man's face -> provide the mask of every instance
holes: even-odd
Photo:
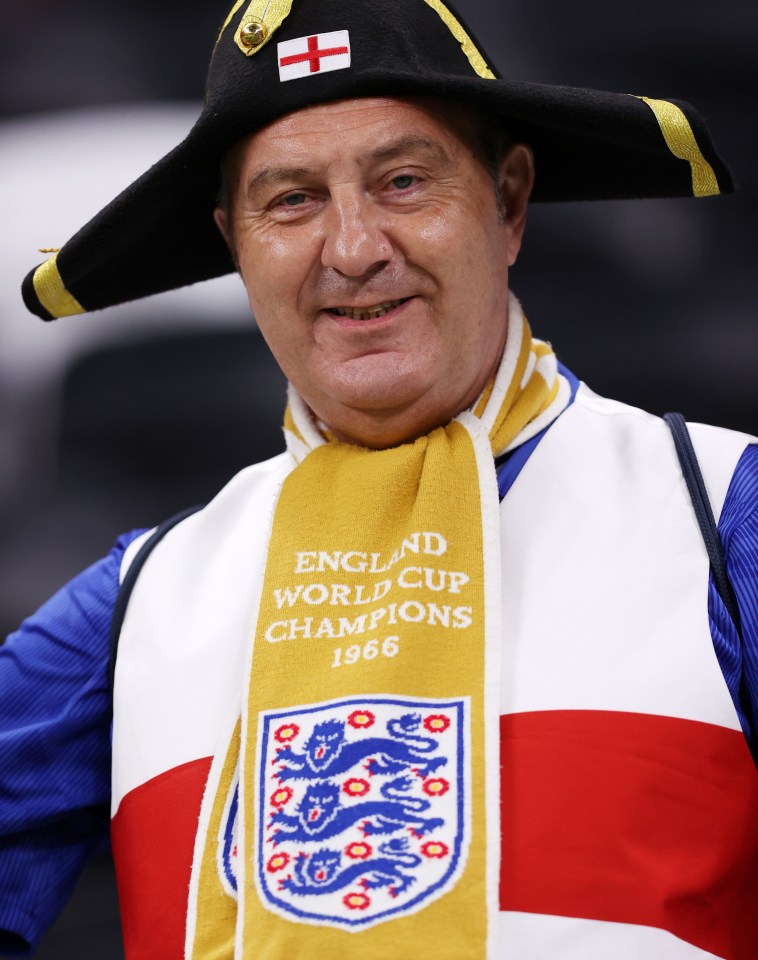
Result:
[[[236,255],[254,315],[281,368],[311,409],[340,438],[379,448],[412,439],[447,421],[473,403],[497,366],[504,344],[507,313],[507,276],[519,249],[532,173],[531,156],[524,146],[513,147],[498,172],[508,216],[500,217],[494,182],[479,155],[475,125],[460,112],[428,100],[352,99],[311,107],[281,118],[239,143],[229,157],[230,211],[216,210],[216,219]]]

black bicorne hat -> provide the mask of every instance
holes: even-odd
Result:
[[[228,273],[235,268],[211,215],[217,198],[220,161],[231,146],[250,132],[290,112],[315,103],[354,97],[420,95],[462,102],[501,119],[512,138],[528,142],[535,152],[536,178],[533,200],[543,201],[700,196],[734,191],[730,172],[716,152],[702,118],[688,103],[502,79],[473,35],[449,5],[434,0],[237,0],[222,27],[212,56],[203,111],[186,139],[103,209],[52,257],[27,275],[22,292],[28,309],[44,319],[95,310]]]

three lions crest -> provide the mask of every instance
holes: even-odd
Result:
[[[470,833],[466,812],[470,807],[468,701],[464,698],[440,701],[394,697],[363,697],[260,713],[261,743],[257,774],[260,803],[255,830],[254,863],[257,888],[265,907],[289,919],[359,930],[421,909],[453,887],[464,867]],[[230,838],[235,831],[231,818],[223,832]],[[229,813],[236,817],[236,804],[229,803]]]

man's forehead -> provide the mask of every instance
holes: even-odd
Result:
[[[297,110],[287,112],[262,128],[262,132],[273,128],[300,125],[307,122],[312,118],[316,122],[326,119],[336,122],[342,122],[345,117],[351,118],[375,109],[386,110],[389,116],[395,116],[404,112],[417,110],[444,125],[454,125],[463,121],[473,112],[471,106],[435,97],[409,96],[362,96],[364,97],[345,98],[308,105]]]
[[[481,123],[477,112],[433,98],[410,98],[383,97],[379,98],[353,98],[309,106],[287,114],[249,135],[234,146],[228,156],[238,168],[243,165],[251,176],[257,173],[249,168],[264,163],[267,167],[274,159],[278,166],[295,169],[311,150],[323,147],[332,150],[337,146],[344,148],[354,144],[361,157],[368,163],[393,158],[403,153],[426,152],[433,159],[443,163],[460,143],[470,144]]]

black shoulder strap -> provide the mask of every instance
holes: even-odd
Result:
[[[671,431],[682,471],[688,488],[696,516],[707,551],[716,588],[741,638],[742,634],[739,610],[735,594],[727,573],[721,542],[701,471],[695,453],[685,419],[680,413],[666,413],[663,418]]]
[[[138,576],[141,570],[152,551],[168,532],[179,523],[202,508],[201,504],[179,512],[161,523],[144,542],[137,552],[120,586],[112,613],[109,636],[109,685],[111,696],[113,692],[116,660],[120,635],[128,603]]]

